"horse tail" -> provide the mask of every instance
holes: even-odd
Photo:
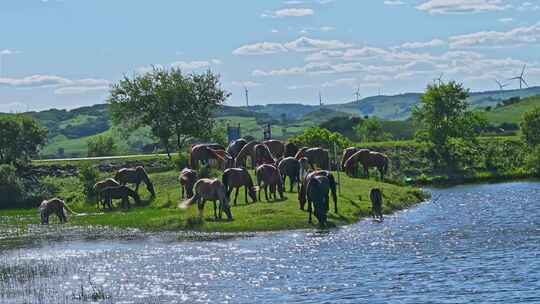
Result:
[[[178,208],[183,209],[187,209],[191,207],[193,205],[197,203],[201,199],[201,195],[196,191],[194,195],[190,198],[178,204]]]
[[[222,178],[222,182],[225,188],[226,193],[228,193],[228,189],[229,187],[228,183],[229,179],[230,171],[226,171],[225,173],[224,171]]]
[[[385,175],[388,173],[389,166],[390,160],[388,157],[385,157],[385,163],[384,161],[383,171]]]
[[[135,200],[137,204],[139,204],[141,200],[140,201],[140,197],[139,194],[135,191],[131,189],[126,187],[126,188],[128,191],[128,195],[132,197]]]
[[[64,203],[63,206],[63,211],[65,216],[67,217],[69,211],[72,214],[76,215],[80,215],[79,213],[75,212],[71,209],[70,209],[68,205]]]
[[[332,174],[329,174],[328,177],[330,189],[332,194],[332,198],[334,202],[335,207],[335,211],[337,214],[337,205],[338,201],[337,194],[337,184],[335,178]]]

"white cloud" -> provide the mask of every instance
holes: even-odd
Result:
[[[12,102],[8,103],[0,103],[0,113],[19,113],[27,111],[28,108],[26,104],[19,102]]]
[[[286,52],[287,50],[283,45],[279,43],[266,42],[258,43],[247,45],[242,46],[234,50],[233,53],[235,55],[255,55],[272,54],[282,52]]]
[[[300,52],[314,51],[318,50],[329,49],[338,49],[347,48],[352,46],[352,44],[345,43],[338,40],[321,40],[313,39],[303,36],[293,41],[286,43],[284,46],[288,49]]]
[[[528,44],[536,44],[540,42],[540,22],[534,25],[526,27],[518,27],[506,32],[489,31],[485,31],[462,35],[454,36],[449,38],[450,46],[452,48],[486,47],[493,47],[516,46]]]
[[[183,71],[186,70],[190,70],[188,71],[206,68],[210,67],[211,63],[207,61],[193,61],[189,62],[183,61],[176,61],[178,62],[174,62],[169,65],[173,68],[178,68]]]
[[[326,82],[322,84],[322,87],[335,87],[339,86],[356,87],[358,84],[359,83],[357,79],[355,78],[340,78],[330,81]]]
[[[505,9],[509,7],[508,5],[504,5],[501,0],[431,0],[421,4],[416,7],[418,10],[425,11],[431,14],[455,14],[474,13],[490,11],[500,11]]]
[[[315,14],[314,10],[309,8],[284,8],[286,9],[282,9],[271,12],[266,12],[262,14],[261,13],[261,17],[266,18],[277,18],[296,17],[300,17],[311,16]]]
[[[412,49],[426,48],[437,47],[442,46],[446,44],[444,40],[438,39],[434,39],[426,42],[411,42],[403,43],[399,48]]]
[[[93,87],[79,86],[71,86],[69,87],[61,87],[54,90],[54,94],[59,95],[81,95],[93,92],[106,92],[111,88],[108,86],[97,86]]]
[[[53,75],[33,75],[28,77],[20,78],[0,78],[0,86],[23,87],[31,88],[34,87],[45,87],[50,86],[68,85],[72,82],[65,78]]]
[[[256,82],[250,81],[233,81],[232,84],[234,86],[243,87],[247,87],[247,88],[260,86],[261,84]]]
[[[500,18],[497,20],[503,23],[510,23],[514,21],[514,19],[509,17],[505,18]]]
[[[18,51],[8,49],[4,49],[0,51],[0,55],[11,55],[21,53]]]
[[[387,0],[383,2],[385,5],[396,6],[404,5],[405,3],[403,1],[397,0]]]
[[[110,87],[110,81],[102,79],[94,79],[90,78],[73,80],[58,76],[52,75],[33,75],[28,77],[18,78],[0,78],[0,86],[19,88],[46,88],[48,87],[55,88],[54,93],[58,95],[71,94],[83,94],[98,91],[107,91]]]
[[[324,32],[329,32],[335,30],[335,28],[330,26],[324,26],[320,27],[320,30]]]

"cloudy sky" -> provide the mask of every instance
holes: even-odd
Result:
[[[250,102],[256,104],[287,102],[317,103],[320,91],[326,104],[352,101],[358,89],[362,97],[379,94],[395,94],[412,91],[419,92],[442,73],[444,80],[455,79],[474,90],[498,89],[494,79],[504,80],[519,73],[523,65],[527,63],[526,78],[530,85],[540,85],[540,0],[362,0],[220,1],[198,0],[194,1],[70,0],[1,0],[0,8],[0,111],[39,110],[49,108],[71,108],[105,102],[109,86],[125,74],[143,73],[151,66],[178,67],[187,72],[199,72],[210,69],[221,74],[223,86],[233,94],[227,104],[239,105],[244,103],[244,86],[249,88]],[[517,87],[517,82],[512,82],[507,88]]]

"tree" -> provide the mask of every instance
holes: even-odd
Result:
[[[451,139],[460,139],[471,142],[475,142],[477,133],[487,124],[485,118],[478,113],[469,111],[467,100],[470,92],[461,85],[453,81],[448,83],[440,83],[430,84],[421,99],[421,105],[413,108],[413,118],[417,125],[418,131],[416,135],[418,139],[430,142],[429,153],[437,165],[451,166],[455,165],[452,155],[452,144]]]
[[[126,77],[113,86],[108,100],[112,116],[113,122],[124,126],[130,129],[134,129],[143,126],[149,126],[154,136],[160,139],[170,157],[170,140],[173,136],[178,149],[181,149],[188,140],[207,136],[212,129],[214,122],[212,117],[217,107],[225,101],[230,94],[221,89],[218,75],[214,74],[210,71],[202,74],[191,74],[185,75],[178,69],[169,70],[154,68],[151,72],[141,75],[137,75],[131,79]]]
[[[375,142],[389,140],[392,138],[391,134],[385,133],[379,120],[374,118],[370,118],[362,121],[356,128],[356,132],[357,132],[362,141],[369,142]]]
[[[88,151],[87,153],[88,157],[92,157],[111,156],[115,155],[117,151],[117,147],[114,140],[111,136],[100,135],[93,138],[88,139],[87,143]]]
[[[329,149],[333,149],[335,143],[341,148],[345,148],[352,145],[351,141],[342,135],[338,133],[332,132],[328,130],[323,128],[314,127],[308,129],[302,134],[292,138],[288,140],[300,146],[316,147],[320,147]]]
[[[522,121],[520,125],[522,133],[523,140],[526,142],[529,147],[533,148],[540,144],[540,107],[537,108],[525,113],[523,117]]]
[[[42,127],[31,117],[23,115],[6,115],[0,117],[0,164],[22,164],[27,163],[30,159],[38,154],[39,148],[46,143],[47,135],[47,129]]]

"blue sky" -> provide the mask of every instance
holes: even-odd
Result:
[[[0,8],[0,111],[20,111],[53,108],[71,108],[105,102],[109,86],[125,74],[142,73],[152,65],[181,68],[186,72],[199,72],[210,69],[221,74],[223,87],[232,93],[228,105],[244,104],[243,87],[249,87],[251,105],[284,102],[317,103],[320,91],[326,104],[352,101],[358,89],[362,97],[379,94],[395,94],[412,91],[419,92],[443,72],[443,80],[457,80],[474,90],[498,89],[494,79],[505,80],[519,73],[523,65],[527,64],[526,79],[530,85],[538,85],[540,79],[540,0],[387,0],[209,1],[53,0],[1,0]],[[517,82],[511,82],[507,88],[517,88]]]

